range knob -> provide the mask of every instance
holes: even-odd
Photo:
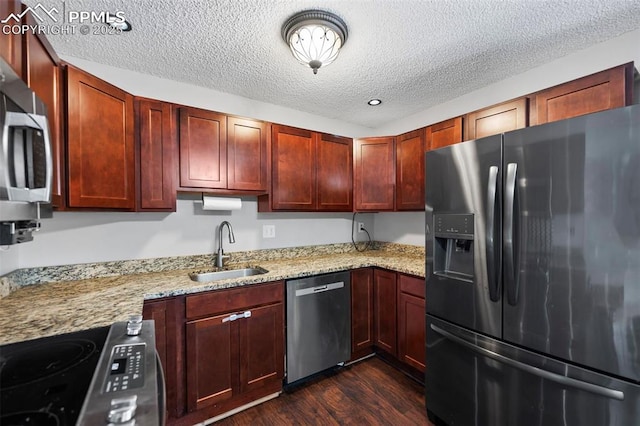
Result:
[[[132,336],[136,336],[140,334],[142,326],[142,315],[131,315],[127,323],[127,335]]]
[[[136,424],[134,418],[136,413],[137,403],[137,395],[133,395],[125,397],[112,399],[107,418],[109,426],[114,425],[127,426]]]

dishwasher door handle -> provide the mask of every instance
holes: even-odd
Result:
[[[316,294],[320,293],[339,289],[344,287],[344,281],[334,282],[336,283],[325,284],[313,287],[304,288],[300,289],[296,289],[295,294],[296,297],[299,297],[312,294]]]

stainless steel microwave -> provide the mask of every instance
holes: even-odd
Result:
[[[0,168],[0,245],[13,244],[32,240],[32,231],[39,229],[41,217],[50,216],[50,209],[52,178],[52,157],[48,125],[45,106],[4,60],[0,57],[0,127],[1,131]]]

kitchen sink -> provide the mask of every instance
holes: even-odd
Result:
[[[191,280],[199,282],[207,282],[244,277],[263,274],[269,271],[260,267],[246,267],[236,269],[216,270],[200,271],[190,272],[189,276]]]

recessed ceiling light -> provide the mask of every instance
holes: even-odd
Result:
[[[131,31],[132,29],[131,23],[116,14],[107,13],[103,18],[103,22],[113,28],[119,30],[123,32]]]
[[[381,104],[383,102],[379,99],[370,99],[372,100],[368,101],[368,105],[373,106],[377,106]]]

